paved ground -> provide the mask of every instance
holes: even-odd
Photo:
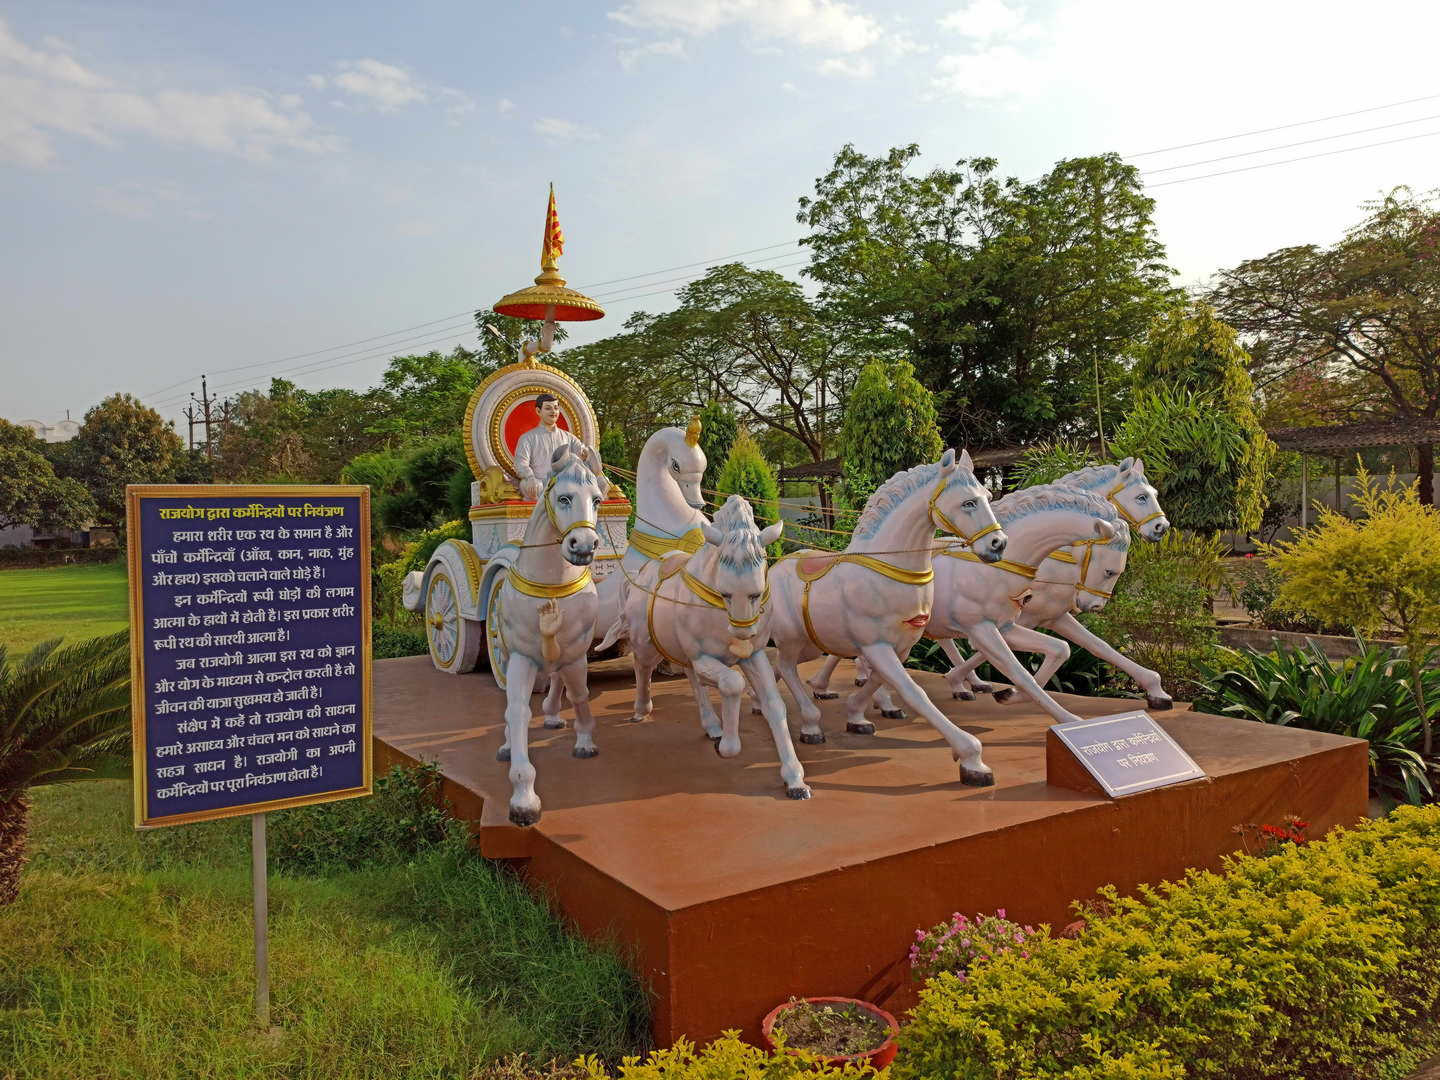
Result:
[[[1408,1080],[1440,1080],[1440,1055],[1421,1066]]]

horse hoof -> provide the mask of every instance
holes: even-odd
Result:
[[[648,714],[646,715],[633,715],[627,718],[632,723],[640,723],[648,719]]]
[[[862,687],[867,684],[868,679],[860,678],[856,678],[854,681],[854,685],[857,687]]]
[[[835,700],[840,696],[838,692],[826,690],[814,690],[813,697],[817,700]]]
[[[596,757],[599,753],[598,747],[592,746],[587,747],[575,746],[572,750],[572,756],[576,758],[585,759]]]
[[[961,767],[961,781],[963,785],[980,787],[993,786],[995,782],[993,772],[987,768],[983,769],[973,769]]]
[[[502,746],[496,751],[496,760],[499,762],[509,762],[511,759],[510,747]]]
[[[1015,691],[1013,687],[1007,687],[998,689],[993,692],[993,700],[998,703],[1004,703],[1009,701],[1013,698]]]
[[[894,709],[882,709],[881,712],[882,717],[892,719],[900,719],[905,718],[906,714],[904,710],[900,708]]]
[[[979,682],[971,680],[971,689],[978,694],[990,694],[994,692],[994,686],[986,682]]]
[[[565,728],[565,722],[562,718],[558,718],[545,717],[543,724],[544,729],[556,730]]]
[[[802,784],[794,787],[788,787],[786,793],[788,798],[794,800],[809,800],[812,796],[811,789],[807,786]]]
[[[756,706],[752,706],[750,712],[751,715],[756,716],[763,716],[763,710]]]
[[[810,745],[822,744],[827,740],[823,732],[810,733],[802,731],[800,735],[801,742]]]
[[[969,690],[956,690],[952,692],[952,698],[957,700],[972,701],[975,699],[975,693]]]
[[[1173,709],[1173,699],[1167,695],[1162,697],[1153,697],[1147,696],[1147,706],[1156,711],[1167,711]]]
[[[846,730],[851,733],[863,735],[873,735],[875,731],[875,725],[868,721],[847,721]]]
[[[512,824],[521,827],[526,827],[534,825],[540,820],[541,812],[539,808],[526,808],[516,807],[512,805],[509,810],[509,819]]]

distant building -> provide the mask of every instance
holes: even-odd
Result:
[[[33,419],[23,419],[14,422],[20,426],[28,428],[42,441],[53,443],[68,441],[76,436],[81,425],[69,418],[68,412],[66,418],[49,424]]]

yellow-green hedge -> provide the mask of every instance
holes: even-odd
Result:
[[[1080,937],[1033,942],[1028,959],[1008,953],[977,969],[965,983],[946,973],[928,985],[901,1036],[893,1080],[1040,1080],[1168,1080],[1185,1076],[1237,1080],[1340,1080],[1397,1077],[1435,1041],[1440,1015],[1440,807],[1400,808],[1390,817],[1272,857],[1236,857],[1222,874],[1198,872],[1132,899],[1101,892],[1110,913],[1094,919]]]
[[[812,1080],[816,1078],[836,1080],[859,1080],[886,1076],[866,1065],[826,1066],[815,1056],[765,1051],[741,1041],[736,1032],[731,1031],[701,1049],[681,1038],[672,1048],[652,1051],[646,1059],[626,1058],[613,1080]],[[597,1058],[589,1057],[577,1062],[589,1080],[612,1080],[612,1075]]]

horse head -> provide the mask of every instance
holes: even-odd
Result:
[[[939,474],[937,484],[930,498],[930,516],[937,528],[965,540],[982,561],[992,563],[1002,559],[1008,540],[995,517],[988,492],[975,476],[973,464],[967,449],[957,459],[954,449],[947,449],[939,462]]]
[[[546,515],[558,535],[563,557],[573,565],[584,566],[592,562],[599,537],[596,527],[598,505],[605,495],[594,474],[567,444],[557,449],[552,457],[550,477],[542,494]]]
[[[762,530],[756,525],[750,503],[739,495],[731,495],[715,515],[713,522],[700,525],[707,546],[716,549],[708,564],[707,581],[703,582],[723,604],[729,620],[732,638],[745,642],[755,637],[757,624],[765,606],[766,586],[766,547],[780,537],[784,522],[777,522]]]
[[[1086,543],[1081,558],[1080,577],[1076,586],[1075,608],[1083,613],[1097,612],[1104,608],[1111,598],[1117,580],[1126,567],[1130,542],[1130,530],[1124,522],[1115,522],[1114,536],[1107,541],[1102,539]]]
[[[1157,491],[1146,479],[1142,459],[1130,456],[1119,463],[1119,472],[1106,495],[1128,524],[1137,530],[1144,539],[1152,541],[1159,540],[1171,527],[1160,504]]]
[[[707,465],[706,455],[699,445],[699,421],[693,421],[688,430],[675,427],[663,428],[650,437],[643,448],[640,460],[638,484],[649,478],[658,480],[662,477],[675,484],[686,505],[694,510],[705,511],[706,505],[701,489],[701,480]]]

